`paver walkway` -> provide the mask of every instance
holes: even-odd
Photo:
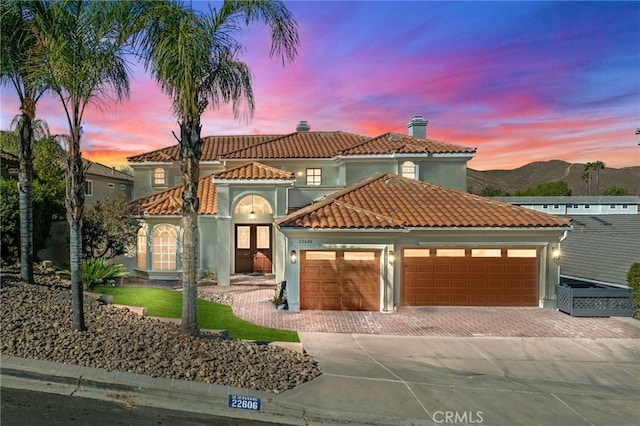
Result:
[[[255,276],[233,275],[230,286],[204,286],[199,288],[200,293],[226,293],[232,297],[232,308],[235,315],[250,322],[267,327],[307,332],[346,333],[414,336],[501,337],[557,337],[590,338],[629,338],[640,339],[640,321],[617,318],[595,318],[573,317],[552,309],[513,307],[401,307],[395,312],[303,311],[299,312],[277,309],[272,302],[275,295],[275,283],[272,275]],[[148,285],[173,288],[180,288],[180,284],[175,282],[148,282]]]

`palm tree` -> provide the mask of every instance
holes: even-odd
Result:
[[[600,173],[601,170],[605,169],[605,163],[601,161],[596,161],[592,163],[591,162],[591,167],[596,173],[596,195],[599,195],[599,191]]]
[[[125,23],[128,2],[101,2],[76,0],[40,1],[41,10],[34,17],[38,29],[35,50],[28,63],[30,77],[38,80],[42,79],[60,101],[69,126],[68,143],[66,147],[66,192],[65,201],[70,231],[70,262],[73,317],[73,329],[85,330],[84,318],[82,272],[82,244],[81,227],[84,210],[84,188],[85,174],[80,147],[81,142],[83,115],[88,105],[109,99],[122,100],[129,95],[128,69],[124,57],[126,44]]]
[[[297,54],[298,38],[297,25],[285,5],[280,0],[226,0],[219,9],[211,8],[206,12],[198,12],[178,1],[152,3],[141,42],[141,53],[145,66],[160,84],[163,91],[171,98],[180,129],[178,140],[180,147],[180,161],[184,186],[182,212],[183,242],[183,304],[181,328],[185,333],[198,334],[196,273],[198,265],[199,250],[197,217],[199,201],[197,197],[197,189],[201,151],[201,116],[207,108],[217,109],[223,105],[232,103],[235,119],[244,114],[249,119],[255,109],[250,70],[236,58],[243,48],[233,35],[254,21],[265,23],[271,30],[271,56],[281,56],[284,65],[285,60],[292,61]]]
[[[28,283],[34,283],[33,266],[33,196],[34,122],[36,115],[36,105],[45,88],[42,84],[28,78],[26,66],[34,48],[36,39],[33,15],[33,9],[38,7],[37,3],[12,0],[3,0],[0,4],[0,18],[3,27],[0,33],[0,82],[12,85],[19,97],[21,113],[13,123],[19,134],[19,145],[18,149],[19,167],[18,183],[20,220],[20,252],[21,280]]]

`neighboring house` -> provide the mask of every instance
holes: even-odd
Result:
[[[217,273],[218,285],[228,285],[232,273],[274,273],[277,281],[286,281],[289,309],[329,309],[389,311],[400,305],[443,305],[540,306],[554,303],[559,270],[551,255],[570,226],[570,219],[542,213],[466,193],[466,162],[474,157],[475,149],[427,139],[427,121],[416,115],[408,124],[409,136],[390,132],[373,138],[344,132],[311,132],[307,122],[300,122],[295,133],[283,135],[223,136],[203,138],[199,195],[200,269]],[[128,158],[134,172],[136,204],[145,222],[138,233],[136,276],[158,279],[181,279],[181,216],[182,192],[177,145]]]
[[[19,159],[16,155],[9,153],[5,151],[0,151],[0,176],[4,179],[18,179],[19,165]]]
[[[561,243],[560,274],[562,281],[604,284],[620,286],[627,286],[626,276],[632,264],[640,261],[640,216],[638,212],[640,197],[634,196],[542,196],[538,197],[495,197],[495,199],[538,211],[571,216],[573,220],[573,228]]]
[[[94,207],[97,203],[106,199],[121,196],[126,200],[132,200],[134,178],[111,167],[98,163],[83,159],[84,164],[87,168],[85,178],[85,208],[89,208]],[[37,253],[38,258],[43,259],[50,260],[56,265],[69,265],[69,229],[67,219],[63,219],[52,223],[49,238],[47,239],[46,248]]]
[[[581,282],[627,286],[627,274],[632,264],[640,261],[640,215],[636,214],[626,215],[616,215],[574,216],[573,221],[574,228],[562,243],[562,255],[560,261],[561,277],[562,281]]]
[[[523,196],[513,196],[511,197],[493,197],[495,199],[546,213],[565,215],[638,214],[638,206],[640,203],[640,197],[636,196]]]
[[[109,167],[102,164],[86,160],[83,161],[88,165],[85,178],[85,207],[91,207],[96,205],[99,201],[117,196],[121,196],[127,200],[132,200],[134,179],[132,176]]]

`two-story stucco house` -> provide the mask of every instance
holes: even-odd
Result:
[[[200,269],[217,273],[218,285],[229,285],[232,273],[274,273],[277,281],[286,280],[289,309],[363,310],[388,311],[399,305],[538,306],[554,300],[559,271],[552,255],[570,225],[570,220],[465,193],[467,162],[475,156],[475,149],[427,139],[427,121],[417,115],[407,124],[408,134],[387,133],[372,138],[340,131],[311,131],[307,122],[300,122],[294,133],[278,135],[218,136],[203,138],[199,192]],[[181,279],[181,176],[177,145],[128,158],[129,164],[134,170],[134,196],[144,221],[138,235],[135,275],[159,279]]]

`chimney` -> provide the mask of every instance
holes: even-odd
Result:
[[[300,121],[297,126],[296,129],[297,132],[307,132],[310,130],[310,126],[307,121]]]
[[[411,122],[407,123],[408,130],[408,134],[415,137],[419,138],[426,139],[427,135],[427,130],[428,120],[424,120],[423,115],[415,115],[411,120]]]

